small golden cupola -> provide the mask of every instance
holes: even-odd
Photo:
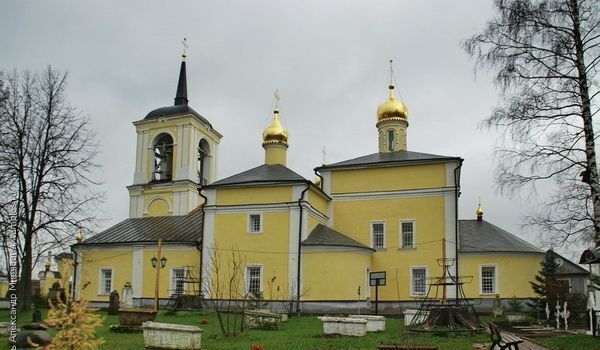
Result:
[[[277,164],[286,165],[286,156],[288,145],[288,134],[282,125],[279,116],[279,98],[276,92],[275,99],[276,97],[276,104],[273,113],[273,118],[270,125],[263,131],[263,141],[262,145],[265,150],[265,164],[270,165]]]
[[[404,103],[395,97],[395,86],[393,82],[393,75],[392,62],[390,59],[390,83],[388,87],[389,91],[389,95],[387,100],[380,104],[377,110],[377,121],[376,125],[379,135],[379,152],[385,153],[392,152],[402,151],[406,150],[406,130],[408,126],[408,111]]]
[[[483,217],[483,210],[480,203],[478,206],[476,210],[476,213],[477,221],[482,221]]]

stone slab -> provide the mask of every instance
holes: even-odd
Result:
[[[341,335],[361,337],[366,335],[367,329],[366,331],[367,320],[362,318],[338,317],[329,317],[326,316],[322,317],[317,318],[322,321],[323,325],[323,330],[325,335],[332,334],[337,334]]]
[[[349,315],[350,318],[356,318],[365,319],[367,320],[366,331],[369,332],[376,332],[385,331],[386,319],[384,316],[376,315]]]
[[[144,339],[144,345],[146,349],[158,349],[197,350],[201,349],[201,343],[202,329],[195,326],[163,323],[148,321],[142,324]]]

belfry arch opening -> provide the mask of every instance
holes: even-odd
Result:
[[[210,172],[210,147],[206,139],[201,139],[198,145],[198,177],[200,185],[204,185],[208,184],[208,180]]]
[[[153,153],[154,163],[153,161],[154,168],[152,181],[160,181],[171,180],[173,177],[173,138],[168,133],[160,133],[155,139],[153,143]]]

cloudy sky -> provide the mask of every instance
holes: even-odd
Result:
[[[479,125],[500,99],[488,73],[480,71],[475,75],[472,61],[460,47],[460,41],[482,29],[492,13],[492,0],[428,1],[391,0],[385,1],[115,1],[90,2],[54,1],[6,1],[0,14],[0,69],[42,69],[48,65],[70,73],[68,97],[91,121],[98,135],[102,151],[98,160],[102,165],[107,199],[102,207],[105,220],[98,231],[126,218],[128,214],[128,194],[126,188],[133,180],[136,135],[132,122],[141,119],[152,109],[172,104],[179,70],[182,37],[188,40],[188,94],[191,106],[210,121],[223,136],[219,151],[219,179],[263,163],[261,133],[270,120],[274,88],[280,89],[282,118],[290,133],[288,167],[312,180],[312,168],[321,164],[321,148],[326,147],[327,162],[331,163],[377,152],[376,107],[386,98],[389,72],[388,61],[393,58],[398,91],[409,110],[408,149],[414,151],[464,157],[460,218],[473,219],[479,197],[489,221],[535,243],[537,233],[520,227],[521,218],[536,202],[504,198],[496,193],[493,182],[493,153],[498,133],[479,129]]]

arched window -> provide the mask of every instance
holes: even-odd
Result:
[[[395,137],[394,130],[388,130],[387,135],[388,133],[388,150],[390,151],[394,151],[395,139]]]
[[[209,160],[210,156],[210,148],[208,143],[205,139],[201,139],[198,146],[198,173],[199,183],[202,185],[207,185],[210,172]]]
[[[155,140],[153,147],[154,155],[154,169],[153,180],[155,181],[172,180],[173,160],[173,138],[168,134],[164,133],[158,135]]]

